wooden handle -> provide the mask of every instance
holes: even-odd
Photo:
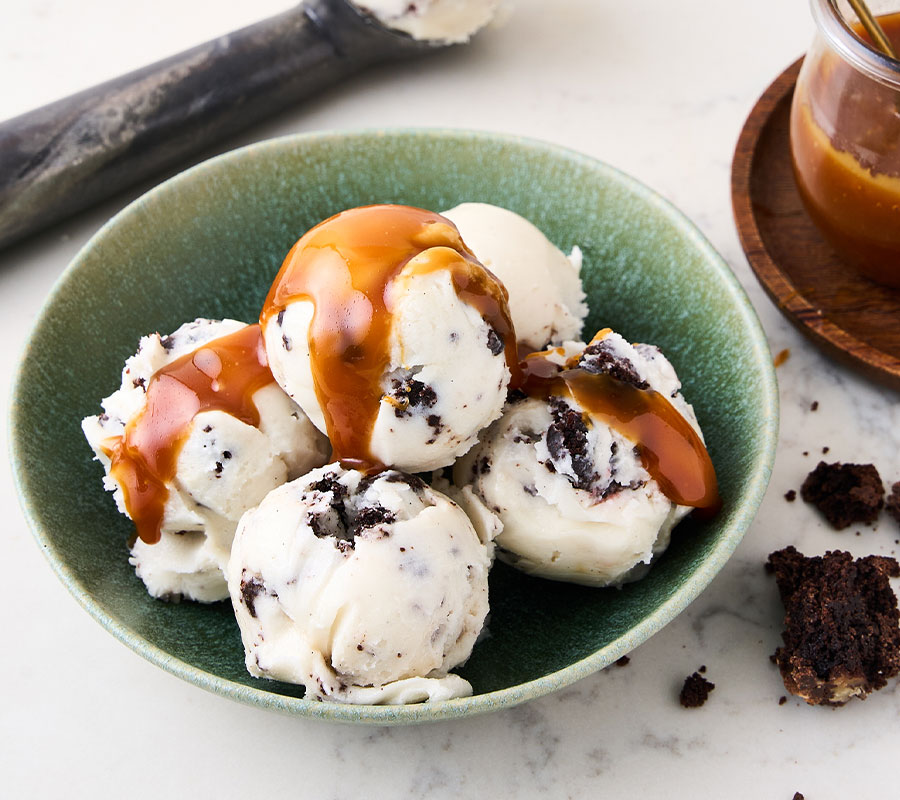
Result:
[[[58,221],[187,158],[194,153],[337,82],[368,65],[435,50],[436,45],[393,33],[343,0],[316,0],[0,124],[0,248]]]

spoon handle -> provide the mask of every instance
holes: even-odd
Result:
[[[24,237],[186,159],[190,155],[374,63],[393,60],[437,49],[435,45],[396,34],[354,9],[347,0],[312,0],[288,11],[0,124],[0,248]]]

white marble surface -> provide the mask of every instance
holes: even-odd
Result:
[[[810,799],[887,797],[900,739],[900,693],[895,682],[866,701],[837,710],[811,708],[793,699],[779,707],[783,687],[768,657],[779,641],[780,603],[762,564],[768,552],[791,542],[810,554],[841,546],[858,554],[895,552],[900,527],[886,519],[859,535],[834,533],[804,503],[787,504],[782,494],[798,486],[825,444],[834,459],[876,463],[887,480],[900,480],[900,406],[897,395],[829,362],[795,333],[758,288],[737,241],[729,201],[729,167],[736,136],[757,95],[809,44],[812,26],[804,0],[721,3],[711,1],[520,0],[505,28],[486,32],[471,46],[405,67],[380,68],[235,139],[223,148],[288,132],[353,126],[414,125],[474,127],[541,137],[604,159],[650,184],[686,211],[724,255],[753,299],[774,352],[790,347],[791,357],[779,370],[783,430],[771,485],[758,517],[731,562],[686,613],[633,653],[629,667],[608,669],[552,696],[482,718],[403,729],[362,729],[278,716],[215,697],[162,672],[114,640],[80,609],[45,564],[19,512],[5,458],[0,466],[3,657],[0,661],[0,795],[11,797],[218,797],[415,798],[500,797],[791,798],[796,790]],[[30,0],[6,6],[0,28],[0,119],[12,115],[279,10],[285,1],[219,2],[214,18],[201,0],[160,0],[153,4],[124,4],[107,0]],[[19,349],[48,289],[74,254],[103,221],[137,194],[132,191],[0,255],[0,399],[5,414]],[[675,699],[681,680],[702,663],[717,687],[703,709],[683,711]]]

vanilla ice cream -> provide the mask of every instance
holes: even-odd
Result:
[[[567,258],[535,225],[516,213],[490,204],[468,202],[441,213],[456,225],[464,241],[481,263],[503,282],[509,294],[509,306],[518,341],[532,351],[580,338],[583,323],[588,311],[580,277],[582,253],[575,245]]]
[[[434,213],[402,206],[372,206],[343,212],[313,228],[294,246],[274,283],[261,318],[267,354],[275,379],[331,440],[337,459],[389,465],[412,473],[448,466],[475,443],[479,431],[500,415],[517,353],[504,287],[470,255],[451,223]]]
[[[308,698],[367,704],[402,703],[447,699],[471,694],[471,685],[449,671],[468,659],[488,611],[488,554],[461,508],[417,478],[390,469],[371,476],[332,463],[276,489],[240,520],[228,568],[228,585],[246,653],[246,667],[252,675],[304,685]]]
[[[511,402],[503,416],[482,435],[481,442],[456,464],[453,480],[498,517],[503,530],[496,539],[498,557],[526,572],[544,577],[589,585],[615,585],[641,577],[653,558],[667,547],[673,526],[691,510],[687,503],[712,505],[717,499],[714,479],[693,410],[680,394],[681,385],[671,365],[655,346],[629,344],[618,334],[603,330],[589,346],[572,342],[544,355],[543,360],[554,367],[548,389]],[[647,408],[662,408],[660,428],[667,435],[678,431],[651,454],[668,470],[666,447],[675,448],[678,464],[699,474],[689,476],[695,499],[680,504],[669,498],[679,488],[668,485],[673,471],[655,479],[653,461],[641,458],[654,443],[639,442],[574,392],[566,391],[562,376],[576,377],[589,388],[596,375],[607,395],[603,401],[622,404],[622,418],[648,419]],[[635,415],[627,405],[635,397],[644,404]]]
[[[169,599],[183,597],[208,603],[228,596],[224,573],[236,524],[245,511],[258,503],[269,490],[328,461],[329,443],[259,365],[263,377],[248,399],[259,416],[255,426],[217,407],[191,414],[188,406],[185,430],[174,432],[172,454],[174,461],[173,475],[159,477],[149,470],[151,489],[156,485],[158,509],[141,507],[141,516],[135,520],[140,534],[132,546],[130,560],[152,596]],[[250,329],[241,321],[200,319],[182,326],[168,337],[154,334],[141,338],[137,353],[125,362],[121,388],[102,401],[103,414],[85,418],[82,425],[86,438],[106,471],[104,486],[113,493],[120,512],[133,518],[138,497],[127,498],[128,469],[142,469],[122,459],[113,466],[128,430],[134,434],[138,420],[146,417],[150,396],[166,383],[169,388],[167,415],[197,401],[195,396],[164,369],[180,364],[193,353],[193,361],[214,375],[216,357],[214,343]],[[151,446],[143,433],[143,452],[160,461],[165,454],[160,443]],[[141,523],[156,510],[156,529],[152,524],[142,531]]]
[[[416,39],[448,43],[460,43],[468,41],[472,35],[492,21],[505,0],[418,0],[414,3],[403,0],[353,0],[354,5],[376,17],[382,25],[408,34]]]

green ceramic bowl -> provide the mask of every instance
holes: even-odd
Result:
[[[694,226],[665,200],[631,178],[591,158],[544,143],[495,134],[438,130],[388,130],[300,135],[249,146],[206,162],[156,187],[117,215],[87,244],[57,283],[26,346],[14,393],[11,418],[13,466],[26,515],[51,566],[82,605],[113,634],[150,661],[199,686],[234,699],[303,716],[383,724],[459,717],[509,706],[561,688],[615,661],[664,626],[696,598],[734,551],[761,501],[773,462],[777,428],[777,392],[771,360],[760,324],[733,274]],[[255,679],[245,673],[239,633],[228,605],[168,604],[151,599],[127,563],[126,542],[132,529],[101,487],[102,470],[81,435],[80,424],[119,383],[122,363],[147,331],[167,332],[197,316],[255,320],[270,283],[290,246],[308,227],[347,207],[387,201],[441,210],[470,199],[505,206],[531,219],[563,250],[577,243],[584,252],[584,280],[591,310],[587,332],[609,325],[632,340],[658,343],[673,362],[702,425],[719,478],[725,508],[712,522],[681,524],[670,547],[646,578],[621,590],[598,590],[529,578],[498,563],[490,577],[491,636],[480,642],[460,673],[474,685],[473,697],[423,705],[354,707],[305,700],[300,687]]]

